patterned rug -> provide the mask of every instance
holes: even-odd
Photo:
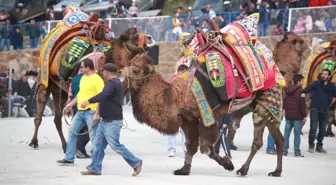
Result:
[[[205,127],[209,127],[214,125],[215,124],[216,124],[213,114],[213,110],[214,110],[220,106],[220,101],[217,95],[215,90],[212,86],[208,79],[203,76],[200,72],[196,71],[191,84],[190,87],[194,97],[197,103],[199,110],[201,114],[203,124]],[[187,81],[188,78],[191,72],[187,71],[179,75],[179,78],[183,79]],[[205,65],[201,66],[202,67],[204,71],[205,69]]]
[[[282,89],[278,83],[277,85],[272,88],[265,90],[261,95],[257,97],[256,101],[266,108],[269,112],[270,111],[273,116],[279,121],[283,120],[282,119],[283,105],[282,93]]]

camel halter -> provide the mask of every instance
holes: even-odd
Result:
[[[145,79],[144,85],[147,81],[148,77],[150,77],[152,74],[152,72],[150,72],[146,75],[141,77],[135,78],[132,74],[132,76],[130,75],[129,68],[133,66],[135,66],[139,68],[139,67],[133,64],[132,63],[130,67],[123,67],[125,68],[121,69],[122,70],[126,73],[125,74],[124,78],[127,79],[127,89],[131,88],[130,87],[130,81],[133,80],[137,81]],[[123,81],[122,79],[121,81]]]

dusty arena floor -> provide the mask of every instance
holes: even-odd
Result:
[[[0,119],[0,160],[0,185],[73,185],[77,184],[84,185],[111,185],[116,184],[129,185],[153,184],[158,185],[164,184],[181,185],[189,184],[194,185],[226,184],[231,185],[239,184],[260,185],[336,185],[335,169],[336,165],[336,138],[325,138],[325,147],[329,154],[308,154],[307,149],[308,126],[306,125],[302,139],[302,148],[306,158],[295,158],[291,149],[288,157],[284,157],[282,178],[267,177],[268,172],[274,171],[276,163],[276,156],[266,155],[264,146],[257,154],[246,177],[238,177],[235,173],[245,161],[248,155],[253,135],[252,116],[248,115],[243,119],[241,127],[236,136],[236,143],[240,150],[232,152],[235,171],[231,172],[226,171],[206,156],[199,153],[195,156],[190,176],[172,176],[172,171],[181,167],[184,161],[180,137],[178,137],[177,155],[173,158],[167,157],[167,137],[159,134],[145,125],[138,124],[133,118],[130,107],[125,107],[124,114],[129,128],[134,130],[122,129],[121,140],[133,153],[142,158],[144,162],[141,174],[135,178],[131,176],[132,170],[123,159],[109,148],[106,151],[106,155],[103,165],[103,176],[83,176],[78,173],[90,163],[89,159],[77,160],[75,166],[69,167],[58,166],[55,160],[62,159],[64,155],[61,150],[60,141],[54,125],[52,117],[45,117],[39,133],[39,139],[40,149],[34,150],[28,146],[34,129],[32,118],[12,119]],[[269,131],[265,131],[264,140],[266,145],[266,137]],[[67,137],[67,127],[64,126],[64,130]],[[291,148],[293,139],[293,134],[291,140]]]

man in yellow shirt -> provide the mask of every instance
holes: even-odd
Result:
[[[76,152],[76,142],[77,138],[76,133],[79,133],[86,123],[88,130],[93,130],[89,134],[90,139],[92,143],[95,136],[96,127],[93,129],[93,117],[95,113],[98,106],[98,103],[91,104],[82,109],[81,105],[82,103],[100,93],[103,89],[104,85],[104,81],[99,75],[95,73],[94,68],[94,64],[92,60],[87,58],[81,62],[80,67],[84,75],[80,80],[79,91],[77,95],[66,107],[66,109],[71,109],[77,102],[77,108],[78,110],[73,118],[69,134],[68,139],[66,150],[65,158],[56,162],[62,165],[73,165],[74,163]]]

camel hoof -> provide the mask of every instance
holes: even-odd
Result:
[[[237,171],[236,172],[237,175],[242,176],[246,176],[248,171],[248,168],[245,168],[243,167]]]
[[[39,148],[38,141],[36,140],[31,140],[31,143],[28,145],[32,148],[37,149]]]
[[[176,170],[172,173],[175,175],[189,175],[190,173],[190,171],[191,165],[185,165],[180,169]]]
[[[223,168],[231,172],[232,171],[234,170],[234,166],[232,162],[229,158],[225,157],[225,161],[226,160],[222,166],[225,167]]]
[[[281,171],[277,170],[273,171],[275,172],[271,172],[267,175],[269,176],[276,177],[281,177]]]

